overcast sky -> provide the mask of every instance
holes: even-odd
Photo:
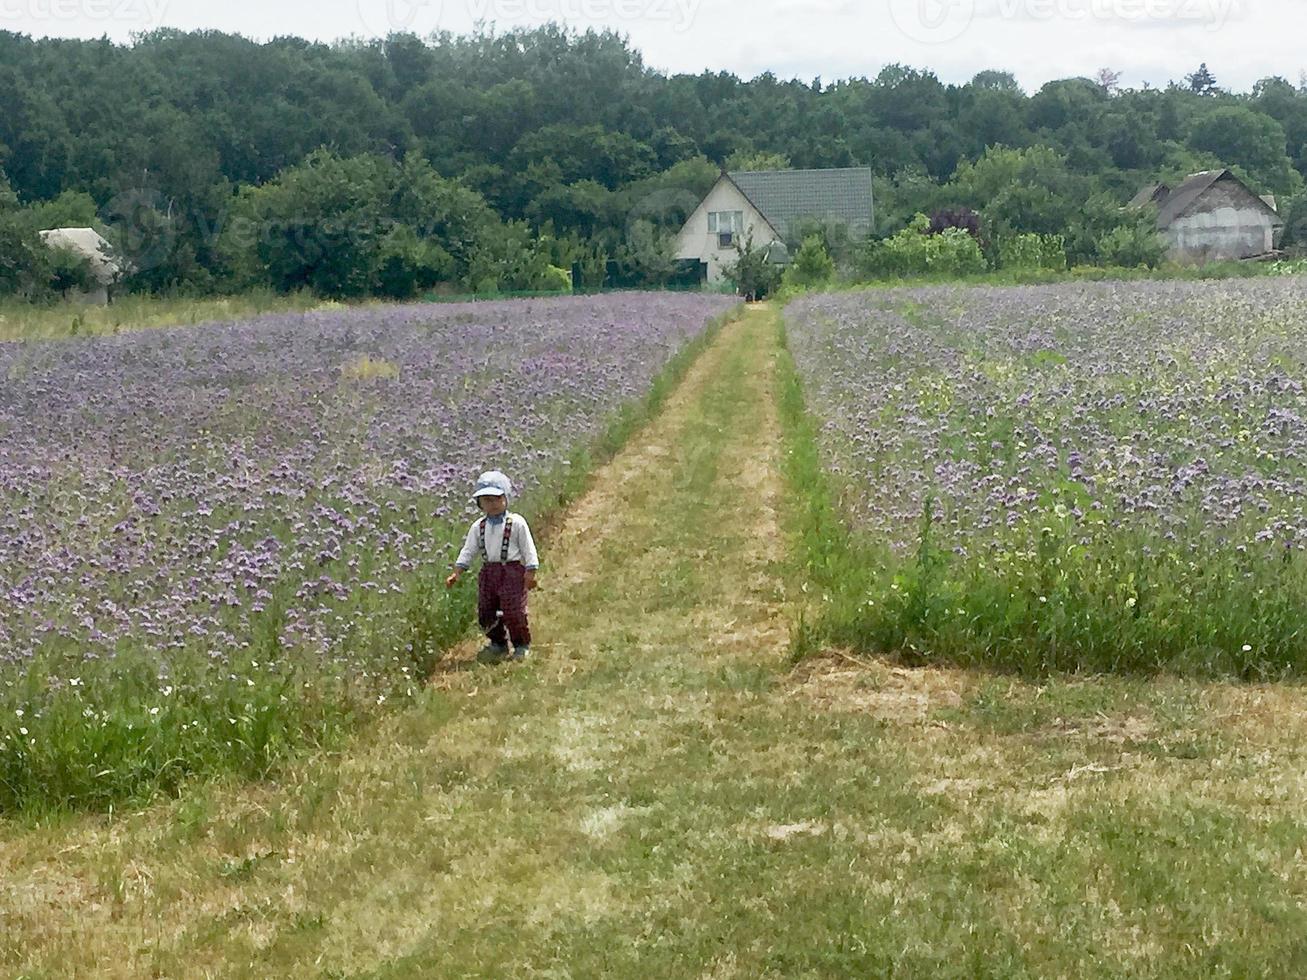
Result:
[[[1223,87],[1245,90],[1266,74],[1280,74],[1296,82],[1307,65],[1307,0],[819,0],[220,0],[0,0],[0,29],[46,36],[130,38],[132,33],[160,26],[237,32],[261,39],[287,33],[326,41],[347,36],[379,36],[394,30],[468,32],[479,21],[506,29],[558,20],[577,27],[609,27],[628,34],[650,65],[671,72],[729,70],[748,78],[765,71],[805,79],[873,75],[887,63],[899,62],[933,70],[946,81],[964,81],[983,68],[1010,69],[1028,91],[1053,78],[1092,74],[1104,66],[1121,72],[1123,85],[1166,84],[1206,62]]]

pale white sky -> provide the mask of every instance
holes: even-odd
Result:
[[[1102,66],[1120,70],[1125,86],[1178,80],[1205,60],[1221,85],[1245,91],[1258,78],[1277,73],[1296,82],[1307,65],[1307,0],[833,0],[222,0],[0,0],[0,29],[46,36],[130,38],[132,33],[160,26],[238,32],[261,40],[286,33],[325,41],[346,36],[377,36],[393,30],[467,32],[479,21],[506,29],[559,20],[576,27],[607,26],[628,34],[651,65],[671,72],[727,69],[748,78],[769,70],[782,77],[835,79],[855,75],[873,75],[887,63],[898,62],[931,69],[946,81],[963,81],[984,67],[1011,70],[1028,91],[1053,78],[1092,74]]]

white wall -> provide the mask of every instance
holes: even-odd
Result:
[[[742,245],[748,241],[751,233],[754,246],[760,248],[776,241],[776,235],[766,220],[729,179],[721,178],[690,217],[678,236],[676,247],[676,259],[697,259],[708,264],[708,281],[714,283],[723,281],[722,269],[739,258],[734,247],[720,248],[717,233],[708,232],[708,216],[709,212],[738,211],[744,212],[744,233],[738,237]]]
[[[1227,206],[1200,213],[1187,215],[1174,221],[1165,233],[1172,246],[1172,257],[1182,261],[1239,259],[1268,252],[1274,247],[1275,221],[1264,211],[1254,207],[1242,208]]]

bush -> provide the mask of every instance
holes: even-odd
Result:
[[[1307,275],[1307,259],[1298,259],[1294,260],[1273,263],[1267,267],[1266,274],[1272,276],[1298,276]]]
[[[451,277],[454,269],[454,260],[447,251],[435,242],[420,238],[414,230],[405,225],[395,225],[382,239],[379,252],[376,291],[387,298],[408,299]]]
[[[491,295],[503,292],[535,292],[556,289],[559,280],[550,273],[551,266],[548,253],[543,242],[535,237],[524,223],[513,222],[484,229],[483,239],[470,258],[466,284],[476,292]]]
[[[954,276],[966,275],[984,272],[987,266],[980,244],[967,232],[959,228],[951,228],[929,238],[926,254],[928,272]]]
[[[571,274],[568,270],[550,264],[542,278],[541,291],[566,293],[572,291],[573,286]]]
[[[581,251],[575,261],[581,280],[573,285],[582,289],[591,290],[601,289],[607,281],[609,256],[601,246],[592,244]]]
[[[1061,271],[1067,268],[1067,258],[1065,240],[1062,235],[1042,235],[1030,233],[1005,236],[998,243],[998,263],[1000,268],[1006,270],[1050,270]]]
[[[798,219],[790,229],[791,240],[801,244],[813,237],[817,237],[837,267],[848,264],[853,258],[861,242],[853,240],[847,223],[833,219],[823,220],[811,217]]]
[[[640,219],[632,223],[625,240],[614,250],[618,282],[637,284],[641,287],[657,287],[667,284],[675,269],[674,240],[650,220]]]
[[[99,288],[100,284],[93,272],[90,260],[76,251],[66,248],[49,249],[48,262],[49,288],[66,297],[71,293],[85,293]]]
[[[783,282],[787,288],[801,289],[819,287],[830,282],[834,275],[834,262],[828,251],[822,238],[815,235],[805,239],[791,266],[784,271]]]
[[[1167,251],[1166,243],[1149,224],[1139,223],[1118,227],[1107,233],[1097,241],[1096,250],[1100,264],[1130,268],[1142,266],[1152,269],[1160,265]]]
[[[771,261],[768,249],[755,248],[751,237],[742,248],[737,244],[737,261],[723,269],[725,277],[740,295],[760,300],[772,294],[781,285],[782,269]]]
[[[987,265],[982,249],[974,237],[960,227],[948,227],[938,234],[929,234],[929,219],[919,214],[909,226],[890,238],[871,243],[863,254],[858,271],[866,278],[955,277],[985,272]]]

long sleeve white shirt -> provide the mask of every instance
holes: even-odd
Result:
[[[480,529],[482,518],[472,524],[455,566],[467,571],[478,554],[487,562],[500,564],[502,551],[503,533],[503,521],[486,520],[485,541],[485,550],[480,547]],[[539,568],[539,558],[528,523],[523,517],[514,513],[504,515],[513,519],[507,559],[508,562],[520,562],[528,569],[533,570]]]

